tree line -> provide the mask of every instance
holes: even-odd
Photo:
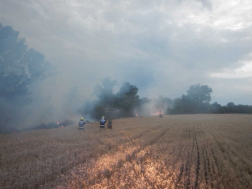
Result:
[[[131,117],[135,116],[135,112],[134,110],[139,106],[140,102],[139,96],[137,95],[138,91],[138,89],[136,86],[132,85],[128,82],[125,82],[117,93],[114,93],[113,89],[116,83],[116,80],[112,80],[109,78],[105,78],[102,83],[101,85],[97,85],[94,89],[93,94],[96,98],[97,99],[92,101],[90,100],[86,101],[83,107],[80,111],[83,115],[88,115],[92,118],[98,120],[102,117],[101,116],[105,114],[105,110],[106,108],[110,108],[119,109],[120,113],[119,117]]]
[[[197,84],[198,85],[194,85],[190,86],[189,90],[188,90],[186,95],[183,94],[181,97],[174,100],[172,108],[169,108],[167,111],[168,114],[190,114],[211,113],[215,114],[230,113],[240,113],[251,114],[252,112],[252,106],[238,104],[240,105],[236,105],[232,102],[227,103],[229,104],[223,106],[216,102],[212,103],[213,104],[210,103],[211,99],[211,93],[214,91],[209,87],[210,86]]]
[[[190,86],[186,94],[184,94],[179,98],[173,100],[167,97],[160,96],[158,99],[149,99],[145,97],[139,99],[138,92],[138,88],[135,86],[127,82],[123,84],[118,93],[114,94],[113,89],[117,81],[113,81],[109,78],[105,78],[102,83],[102,85],[97,85],[94,90],[93,94],[96,96],[96,100],[92,101],[87,101],[84,106],[80,111],[80,112],[93,118],[97,120],[105,113],[105,108],[115,108],[120,110],[120,117],[148,116],[152,115],[151,112],[152,111],[159,113],[172,114],[194,114],[211,113],[215,114],[234,113],[239,113],[252,114],[252,106],[246,105],[236,105],[232,102],[230,102],[226,105],[223,106],[216,102],[210,104],[211,98],[211,93],[214,91],[207,85],[202,85],[198,84]]]

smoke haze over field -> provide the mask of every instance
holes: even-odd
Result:
[[[63,1],[55,0],[24,0],[20,1],[12,0],[1,0],[0,5],[0,21],[4,26],[9,25],[15,30],[20,32],[20,37],[25,39],[28,46],[41,52],[57,69],[57,73],[45,80],[41,87],[33,92],[40,95],[39,103],[44,104],[41,110],[47,112],[50,103],[50,110],[59,118],[64,115],[76,114],[71,110],[77,110],[87,98],[91,98],[91,94],[95,85],[101,83],[102,78],[109,77],[117,80],[116,91],[126,81],[138,87],[140,97],[156,98],[161,95],[171,98],[175,98],[186,92],[190,85],[199,83],[208,85],[213,89],[212,102],[216,101],[224,105],[231,101],[236,103],[252,105],[252,24],[252,0],[234,0],[228,1],[220,0],[176,0],[162,1],[140,0],[136,1],[80,0]]]

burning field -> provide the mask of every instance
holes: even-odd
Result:
[[[104,129],[100,131],[98,123],[87,124],[85,131],[77,131],[77,125],[68,126],[63,129],[35,130],[20,133],[1,135],[0,140],[0,188],[56,188],[60,189],[71,188],[171,188],[252,188],[252,136],[252,115],[175,115],[173,116],[165,116],[161,119],[157,116],[145,118],[138,117],[129,119],[123,119],[113,120],[113,130]]]

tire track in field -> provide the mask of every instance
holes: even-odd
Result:
[[[192,164],[191,159],[192,161],[193,147],[191,150],[191,154],[189,151],[187,154],[186,162],[185,167],[185,182],[184,187],[185,189],[189,189],[189,187],[191,183],[190,184],[191,172],[191,168]]]
[[[180,164],[181,157],[184,152],[186,151],[186,146],[184,145],[182,145],[179,147],[176,146],[172,148],[173,152],[169,152],[169,154],[174,154],[174,149],[179,148],[178,154],[174,158],[172,162],[172,163],[167,159],[163,159],[164,166],[160,169],[157,170],[162,176],[163,180],[167,181],[166,184],[155,183],[155,186],[154,188],[173,188],[171,187],[177,188],[179,184],[182,180],[183,176],[187,174],[186,172],[189,167],[190,167],[189,164],[182,162],[184,163]],[[158,159],[158,157],[153,157],[152,153],[148,153],[146,157],[151,159],[154,158],[151,162],[155,162],[155,159]],[[191,132],[188,132],[188,135],[178,134],[178,136],[180,136],[183,138],[190,139],[190,137],[188,137],[189,133]],[[148,179],[148,177],[146,177],[146,181],[152,186],[154,183],[150,182]],[[173,140],[169,142],[164,142],[167,144],[165,145],[166,147],[168,143],[170,143],[175,142]],[[167,170],[169,170],[167,174],[163,176],[163,172],[167,172]],[[178,132],[180,131],[178,127],[176,126]],[[187,157],[189,158],[189,153],[187,153]],[[163,150],[159,148],[159,152]],[[178,172],[175,170],[179,170]],[[166,148],[167,147],[163,148],[166,149]],[[189,173],[190,175],[190,170]]]
[[[181,156],[183,151],[184,151],[184,147],[183,145],[182,149],[181,149],[176,157],[177,158],[173,158],[176,160],[172,163],[172,166],[170,166],[169,162],[167,160],[163,160],[165,161],[165,167],[162,169],[171,169],[170,173],[165,176],[164,179],[165,180],[169,180],[170,177],[171,181],[169,184],[169,187],[167,188],[171,188],[171,187],[175,182],[176,184],[176,179],[172,177],[175,172],[176,168],[176,166]]]
[[[182,162],[179,173],[177,177],[177,179],[175,183],[175,188],[181,188],[183,185],[183,188],[187,189],[192,188],[198,188],[199,186],[199,180],[201,175],[200,172],[202,164],[201,162],[203,157],[202,157],[200,152],[201,148],[200,149],[199,141],[197,135],[197,133],[194,127],[190,128],[192,129],[187,129],[187,135],[185,139],[192,139],[192,145],[190,149],[190,151],[187,147],[187,145],[184,145],[184,149],[183,150],[187,151],[184,158],[181,160]],[[194,164],[196,169],[192,170],[191,169]],[[168,187],[171,188],[173,184],[173,183]]]
[[[148,144],[138,151],[141,152],[139,151],[146,149],[144,148],[148,148],[148,147],[153,145],[159,141],[159,140],[163,140],[162,139],[165,135],[170,129],[171,128],[166,129],[165,130],[160,136],[159,136],[152,140],[153,141],[148,142]],[[143,170],[144,178],[144,179],[152,188],[156,188],[154,186],[154,183],[146,176],[145,175],[145,170]],[[145,156],[144,161],[141,161],[142,164],[144,164],[144,163],[147,159],[149,157],[150,153],[146,153]]]
[[[249,188],[251,187],[251,183],[241,175],[239,174],[244,171],[242,170],[240,170],[241,169],[239,165],[237,165],[237,161],[236,163],[233,159],[232,161],[231,155],[232,157],[231,151],[224,147],[223,146],[215,136],[213,134],[213,137],[218,147],[222,153],[222,155],[223,159],[227,160],[229,163],[229,164],[232,168],[232,169],[235,173],[237,178],[239,178],[239,182],[242,187]],[[236,158],[238,156],[235,152],[234,154]],[[226,168],[225,171],[227,172]],[[238,173],[238,168],[239,170],[239,172]]]
[[[201,149],[202,149],[203,165],[203,170],[204,174],[203,174],[206,185],[206,187],[213,188],[213,184],[212,183],[213,179],[212,176],[212,172],[210,158],[211,157],[205,145],[203,145]]]
[[[200,154],[198,141],[196,133],[194,129],[193,130],[193,140],[194,142],[193,147],[195,147],[196,151],[196,176],[194,186],[194,188],[197,188],[198,186],[199,175],[200,165],[200,158],[201,160]]]
[[[148,133],[159,129],[158,127],[153,127],[155,128],[151,128],[140,133],[132,136],[133,137],[126,139],[128,140],[124,140],[123,142],[120,143],[126,143],[130,141],[132,142],[133,141],[140,138],[146,134]],[[105,145],[101,138],[99,138],[99,135],[96,140],[102,145]],[[117,150],[119,146],[117,145],[115,147]]]
[[[170,188],[174,187],[175,188],[181,188],[183,185],[183,188],[188,189],[191,184],[191,180],[190,182],[191,176],[191,170],[192,162],[194,147],[193,133],[189,127],[187,127],[182,129],[182,133],[180,135],[183,139],[184,140],[190,139],[192,143],[191,150],[188,150],[187,145],[185,145],[183,144],[181,149],[178,154],[175,161],[171,164],[173,164],[172,170],[170,174],[167,175],[170,177],[165,177],[165,180],[171,178],[171,182],[166,187]],[[176,166],[179,161],[183,161],[182,162],[177,168]],[[179,170],[179,172],[177,173],[175,173],[175,170]],[[175,177],[175,178],[171,175],[175,174]],[[180,159],[184,156],[186,156],[184,158]],[[184,155],[182,156],[182,153],[184,153]]]
[[[85,164],[89,164],[89,160],[91,159],[95,159],[99,157],[103,156],[106,154],[108,154],[114,151],[118,152],[121,148],[122,149],[125,144],[131,145],[131,144],[134,145],[137,140],[147,134],[156,130],[158,130],[161,128],[159,127],[153,127],[151,128],[146,130],[138,134],[134,135],[130,138],[124,139],[120,142],[122,144],[116,144],[115,146],[111,146],[111,144],[109,143],[105,143],[98,137],[100,136],[96,136],[97,138],[96,140],[102,145],[106,146],[104,147],[109,149],[111,150],[106,151],[102,151],[102,153],[94,154],[91,150],[91,153],[85,158],[84,158],[80,164],[76,165],[73,167],[64,172],[62,176],[61,174],[61,177],[65,177],[68,173],[73,172],[75,168],[81,167],[81,165],[85,166]],[[41,184],[41,188],[47,188],[47,185],[49,185],[54,182],[57,178],[56,178],[45,184],[43,187]],[[128,144],[129,142],[130,144]]]
[[[137,146],[138,139],[148,134],[148,133],[152,133],[159,130],[161,130],[158,132],[162,133],[154,139],[148,141],[147,144],[144,140],[142,146],[151,145],[155,143],[155,140],[157,140],[165,134],[164,129],[164,127],[154,127],[138,134],[132,137],[126,141],[122,145],[118,145],[112,150],[110,150],[105,153],[99,154],[99,157],[104,157],[107,153],[113,160],[113,156],[118,154],[116,154],[116,153],[121,152],[122,153],[127,152],[126,156],[123,157],[126,159],[117,161],[112,165],[111,164],[112,169],[114,169],[118,166],[122,166],[124,162],[128,162],[135,157],[136,153],[140,151],[144,148],[142,147],[136,147],[136,149],[134,149],[134,146]],[[106,167],[103,171],[101,170],[97,172],[99,172],[97,176],[96,174],[96,178],[92,178],[88,179],[91,180],[91,183],[94,183],[93,180],[98,179],[103,175],[109,175],[111,178],[113,171],[108,171],[108,169]],[[90,165],[88,166],[86,165],[90,162],[85,161],[85,163],[77,166],[68,172],[79,172],[78,169],[80,169],[83,167],[90,167]],[[96,158],[96,156],[91,156],[93,157],[89,157],[87,160]],[[119,149],[123,149],[124,152],[123,152]],[[128,146],[124,147],[126,143],[127,145]],[[102,144],[104,145],[105,144],[101,141]],[[112,155],[109,154],[112,152]],[[115,151],[115,154],[113,152]],[[76,168],[77,170],[77,171],[75,170]],[[166,129],[167,130],[170,128]]]
[[[212,135],[215,142],[218,148],[221,153],[222,158],[221,159],[227,160],[229,162],[229,166],[233,169],[231,170],[234,171],[237,177],[238,175],[238,173],[234,165],[227,154],[228,153],[221,143],[218,140],[215,135]],[[222,172],[221,180],[222,180],[226,177],[229,178],[227,177],[229,173],[228,172],[228,171],[222,162],[220,162],[219,164],[218,162],[219,170],[223,171],[227,174],[225,175],[224,176]],[[224,187],[230,187],[231,185],[230,183],[222,182],[222,185],[224,185]],[[241,184],[243,185],[242,182]],[[217,156],[216,158],[218,158]],[[220,157],[219,158],[220,160]]]
[[[95,183],[96,185],[102,182],[102,180],[107,178],[109,180],[124,164],[134,162],[132,161],[136,161],[137,157],[138,154],[142,151],[143,151],[150,146],[153,145],[165,135],[169,129],[170,128],[168,128],[164,130],[162,126],[161,129],[159,128],[161,134],[159,134],[152,139],[147,141],[148,142],[143,142],[143,144],[131,153],[126,154],[125,159],[122,159],[120,160],[116,163],[111,166],[112,169],[110,171],[108,168],[102,171],[102,173],[104,177],[103,179]],[[141,160],[142,162],[144,158],[145,160],[147,155],[148,155],[148,151],[144,156],[145,157],[140,157],[142,158]],[[152,185],[151,181],[145,178],[147,183],[148,183],[151,185]],[[92,178],[92,180],[97,179],[99,180],[99,175],[98,178]],[[85,186],[87,187],[91,187],[95,185],[88,185],[90,186]],[[111,158],[113,159],[113,155]]]
[[[184,188],[189,188],[190,184],[190,175],[192,163],[191,161],[193,152],[194,150],[193,145],[192,143],[191,149],[191,153],[188,151],[186,155],[186,160],[188,161],[184,162],[181,158],[183,153],[187,150],[187,146],[182,144],[180,147],[176,146],[172,148],[172,152],[169,152],[169,154],[174,154],[174,149],[179,148],[178,154],[174,158],[172,162],[171,162],[167,159],[163,159],[164,166],[160,169],[158,170],[159,174],[157,175],[161,174],[163,180],[167,181],[166,184],[155,183],[155,187],[160,188],[181,188],[182,185],[179,183],[183,182],[183,178],[185,178]],[[193,144],[194,140],[193,142],[191,135],[191,130],[187,131],[186,130],[186,134],[179,134],[177,135],[185,139],[191,139]],[[147,159],[149,155],[151,159],[154,158],[152,161],[154,161],[155,163],[155,159],[158,158],[159,157],[153,157],[153,154],[147,154]],[[167,144],[171,142],[171,143],[175,141],[173,140],[167,143],[166,144],[164,149],[166,149]],[[153,182],[152,184],[148,179],[146,180],[152,187]],[[181,129],[176,126],[178,132],[181,131],[179,130]],[[167,172],[167,175],[163,175],[164,172]],[[159,148],[159,152],[163,150]],[[181,159],[183,163],[180,164]],[[169,170],[168,172],[166,171]]]

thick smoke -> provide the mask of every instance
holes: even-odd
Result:
[[[70,87],[66,93],[66,91],[62,92],[54,82],[58,75],[57,69],[52,66],[52,64],[47,61],[43,54],[33,49],[29,49],[25,44],[25,39],[18,39],[19,33],[8,26],[2,26],[0,23],[0,128],[1,132],[6,132],[18,129],[23,129],[37,125],[35,124],[47,123],[51,121],[61,121],[72,117],[78,114],[78,108],[80,108],[80,97],[77,87]]]
[[[67,119],[77,119],[84,114],[78,111],[87,99],[95,100],[91,95],[95,85],[100,83],[101,79],[108,77],[117,78],[116,92],[125,82],[129,82],[139,89],[137,94],[141,102],[141,97],[156,99],[161,95],[174,99],[184,94],[190,85],[198,83],[206,83],[214,89],[213,100],[223,104],[233,101],[245,104],[252,104],[251,77],[251,52],[252,46],[251,39],[251,1],[247,0],[242,3],[233,0],[229,3],[216,1],[126,1],[83,1],[77,0],[67,1],[39,0],[35,1],[27,0],[25,1],[0,1],[0,20],[5,26],[9,25],[20,32],[18,39],[26,38],[22,52],[12,48],[16,52],[7,60],[12,60],[30,49],[31,54],[41,52],[50,63],[56,67],[56,73],[48,77],[36,79],[26,64],[22,67],[14,66],[16,71],[5,69],[19,77],[20,72],[27,77],[17,79],[25,86],[29,86],[29,95],[25,98],[17,97],[7,100],[2,96],[0,100],[2,126],[9,127],[7,123],[12,123],[10,128],[20,124],[24,127],[45,122],[56,121]],[[161,111],[165,111],[166,107],[156,107],[155,99],[148,103],[141,104],[141,111],[136,109],[140,114],[147,115]],[[0,66],[0,77],[10,81],[13,79],[1,74],[3,70]],[[33,59],[34,63],[42,61],[38,54]],[[0,42],[1,50],[11,47]],[[0,61],[8,54],[8,50],[0,56]],[[23,63],[28,61],[32,57],[27,57]],[[31,84],[22,81],[36,81]],[[12,84],[18,85],[15,79]],[[22,39],[18,44],[22,47]],[[5,39],[1,34],[0,39]],[[36,52],[31,50],[30,48],[34,48]],[[25,91],[19,91],[20,95]],[[12,86],[8,82],[7,86]]]
[[[169,98],[160,96],[159,98],[155,99],[151,99],[143,98],[141,99],[139,108],[136,111],[137,115],[140,116],[156,116],[162,114],[166,114],[170,112],[168,112],[173,106],[173,101],[170,99]]]

